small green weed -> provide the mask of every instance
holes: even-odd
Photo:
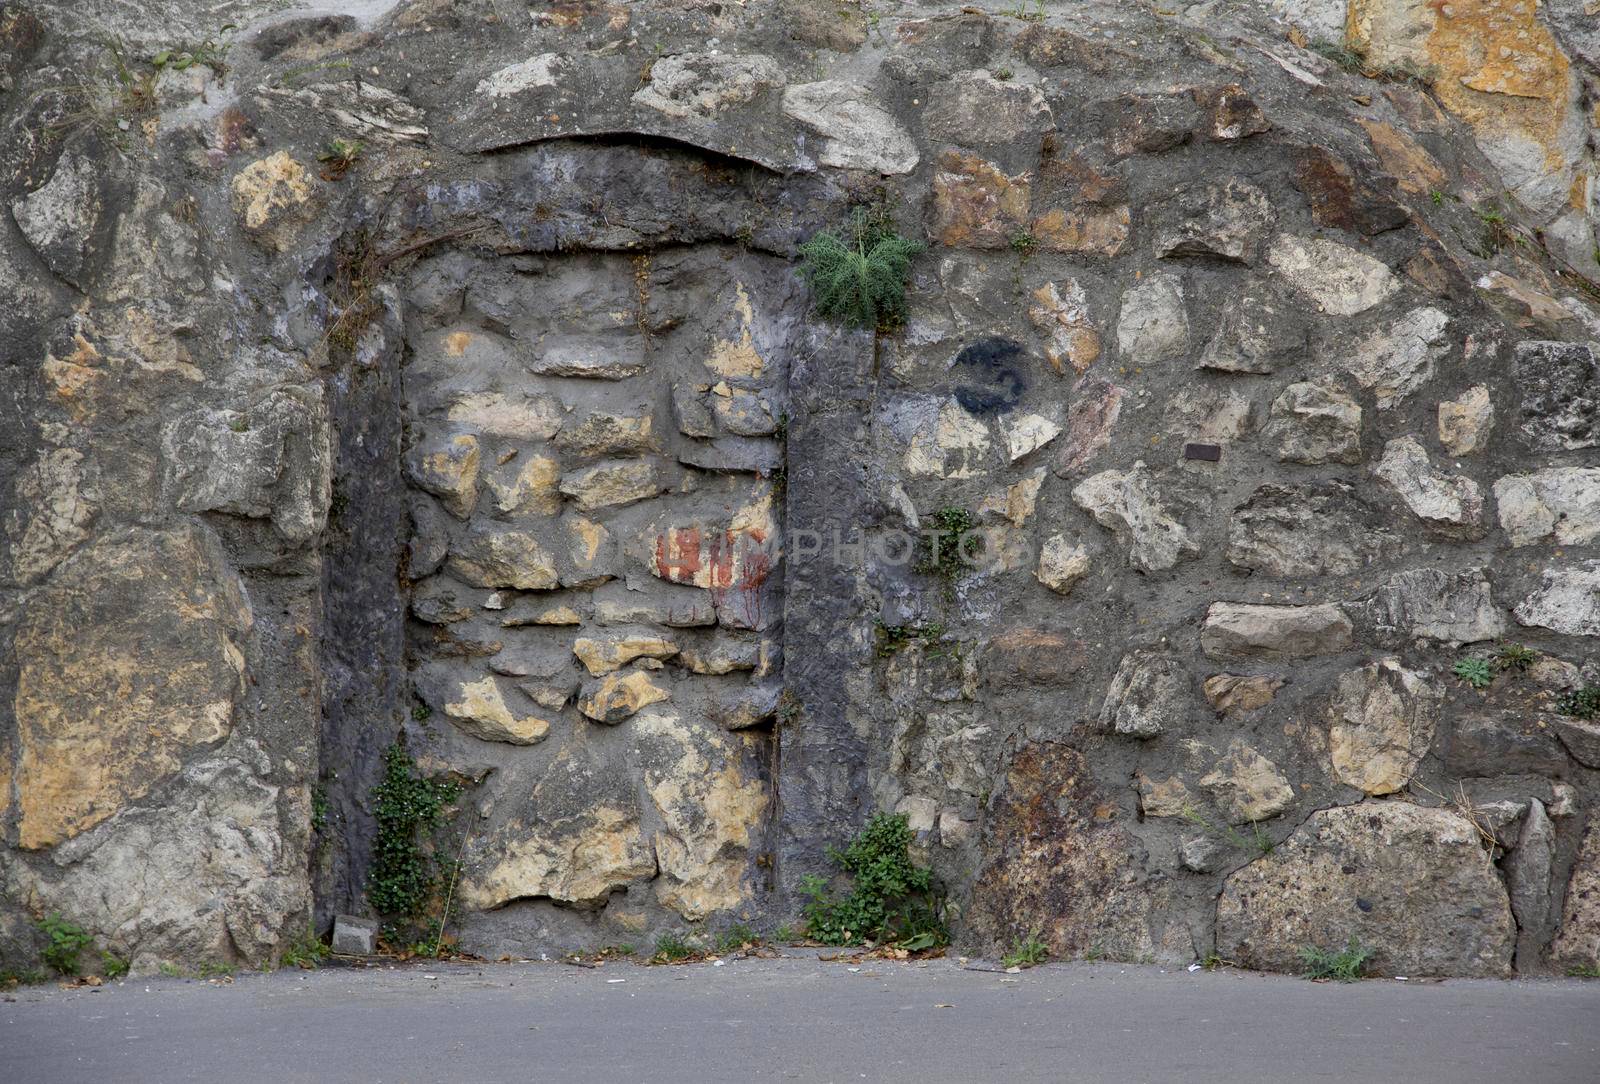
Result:
[[[811,874],[802,882],[801,891],[810,898],[803,911],[809,937],[826,945],[855,945],[872,941],[897,944],[911,952],[948,943],[948,934],[938,916],[937,902],[933,897],[931,871],[912,865],[908,850],[913,837],[906,815],[877,813],[843,851],[833,849],[829,856],[854,878],[851,893],[842,899],[831,895],[823,878]]]
[[[876,653],[880,658],[892,657],[913,644],[929,648],[937,645],[945,630],[942,624],[886,625],[881,620],[876,623],[877,642]]]
[[[1009,67],[1001,67],[994,70],[993,74],[995,79],[999,81],[1008,81],[1013,78],[1014,73]]]
[[[670,963],[684,961],[695,955],[697,950],[684,938],[676,933],[668,932],[658,936],[651,963]]]
[[[906,310],[905,294],[912,259],[924,250],[923,244],[898,235],[884,214],[858,207],[844,228],[821,231],[799,247],[802,262],[799,273],[813,291],[816,310],[821,316],[838,319],[846,325],[864,328],[896,326],[903,321]]]
[[[782,943],[792,942],[797,939],[796,932],[792,926],[785,924],[777,928],[773,935],[772,940]]]
[[[197,973],[201,979],[232,977],[236,970],[236,966],[228,962],[216,961],[204,961],[200,966]]]
[[[1361,946],[1356,936],[1352,934],[1345,949],[1335,952],[1312,946],[1304,946],[1299,951],[1300,958],[1305,967],[1304,977],[1315,980],[1330,979],[1345,982],[1353,982],[1363,977],[1365,964],[1372,954],[1372,950]]]
[[[225,76],[228,69],[226,60],[232,44],[226,37],[220,41],[208,38],[198,44],[182,48],[171,48],[160,51],[151,58],[151,65],[157,69],[183,71],[196,66],[208,67],[219,79]],[[225,34],[238,28],[230,24],[221,28]]]
[[[81,952],[92,944],[93,938],[83,928],[64,918],[57,912],[53,912],[36,922],[37,929],[48,939],[42,954],[45,964],[59,975],[79,975],[79,957]]]
[[[1577,690],[1571,691],[1558,698],[1555,709],[1560,713],[1582,719],[1592,719],[1600,717],[1600,686],[1587,685]]]
[[[1566,975],[1570,977],[1589,979],[1600,979],[1600,964],[1574,965],[1566,969]]]
[[[125,977],[130,969],[130,963],[107,950],[101,950],[101,969],[104,976],[110,979],[119,979]]]
[[[320,833],[326,829],[330,807],[325,786],[319,782],[312,788],[311,797],[312,814],[311,819],[311,827],[313,831]]]
[[[1445,200],[1445,192],[1435,189],[1430,192],[1430,199],[1435,206],[1442,206]]]
[[[1538,652],[1521,644],[1503,641],[1493,660],[1494,669],[1504,672],[1525,673],[1538,657]]]
[[[1011,234],[1008,239],[1009,246],[1025,261],[1032,257],[1038,246],[1037,238],[1033,233],[1025,229],[1019,229]]]
[[[1493,675],[1490,664],[1487,660],[1476,658],[1464,658],[1456,661],[1452,668],[1452,672],[1458,679],[1476,689],[1480,690],[1488,688],[1492,684]]]
[[[1048,948],[1039,938],[1037,930],[1024,938],[1017,940],[1009,953],[1002,957],[1001,965],[1008,968],[1015,967],[1028,968],[1044,963],[1050,956]]]
[[[309,970],[317,968],[322,960],[331,955],[331,948],[317,937],[315,932],[309,925],[298,938],[286,945],[279,959],[279,967],[296,967]]]
[[[971,512],[958,506],[946,506],[929,515],[932,527],[923,529],[919,538],[918,553],[913,566],[916,571],[940,578],[950,587],[961,577],[971,564],[973,531],[975,520]]]
[[[1218,954],[1214,952],[1208,954],[1201,962],[1203,968],[1208,972],[1217,970],[1225,966],[1227,962]]]
[[[760,937],[750,926],[740,923],[728,927],[716,940],[715,947],[718,954],[729,954],[760,944]]]
[[[341,139],[333,139],[323,151],[317,155],[317,160],[323,163],[323,168],[319,174],[324,181],[338,181],[363,156],[364,144],[359,141],[348,141]]]
[[[182,977],[182,972],[176,965],[169,962],[163,962],[158,965],[159,973],[167,977]]]
[[[14,970],[0,970],[0,990],[13,988],[17,986],[36,984],[46,981],[47,977],[44,972],[34,969],[20,971]]]

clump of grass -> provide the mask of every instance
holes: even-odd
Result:
[[[905,294],[912,259],[924,250],[924,246],[897,233],[883,214],[858,207],[844,227],[820,232],[800,246],[801,263],[800,274],[812,290],[817,313],[857,328],[892,327],[903,322],[906,310]]]
[[[737,923],[730,926],[719,935],[715,943],[716,952],[724,955],[735,953],[760,944],[760,936],[747,924]]]
[[[106,978],[113,979],[119,979],[125,977],[130,971],[130,962],[107,950],[102,950],[101,955],[102,971]]]
[[[1456,661],[1452,668],[1452,672],[1459,680],[1475,689],[1481,690],[1489,687],[1493,680],[1493,673],[1489,661],[1478,658],[1463,658]]]
[[[1587,964],[1568,967],[1565,972],[1567,976],[1586,979],[1600,979],[1600,964]]]
[[[1009,236],[1008,241],[1011,248],[1025,261],[1031,257],[1037,249],[1038,241],[1035,235],[1031,231],[1024,229],[1018,229]]]
[[[671,963],[685,961],[696,955],[697,950],[688,940],[674,932],[660,934],[657,939],[654,954],[651,959],[651,963]]]
[[[1493,660],[1493,665],[1496,670],[1511,673],[1525,673],[1538,657],[1538,652],[1521,644],[1503,641]]]
[[[1299,951],[1300,958],[1305,967],[1304,978],[1315,980],[1335,980],[1343,982],[1353,982],[1363,977],[1366,961],[1372,956],[1372,950],[1361,945],[1353,933],[1345,948],[1337,952],[1313,946],[1304,946]]]
[[[1211,822],[1192,806],[1185,805],[1180,812],[1181,818],[1213,835],[1223,839],[1234,846],[1247,851],[1253,851],[1263,856],[1271,853],[1276,845],[1270,835],[1264,831],[1259,822],[1249,821],[1252,834],[1248,838],[1229,825],[1216,825]]]
[[[1044,963],[1050,956],[1048,948],[1039,937],[1037,930],[1027,936],[1014,942],[1011,951],[1002,958],[1002,966],[1009,968],[1013,967],[1028,968]]]
[[[933,896],[931,871],[913,865],[909,853],[912,834],[905,814],[877,813],[843,851],[831,850],[831,858],[853,877],[851,893],[842,898],[831,895],[823,878],[811,874],[802,882],[801,891],[810,898],[803,911],[809,937],[829,945],[892,944],[911,952],[946,945],[949,939]]]

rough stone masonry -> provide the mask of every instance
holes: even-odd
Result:
[[[1600,965],[1600,723],[1572,707],[1600,674],[1600,276],[1593,225],[1600,14],[1580,0],[897,3],[890,0],[405,0],[327,16],[279,0],[37,1],[0,10],[0,971],[37,965],[40,915],[58,912],[134,967],[270,964],[311,926],[367,911],[375,781],[397,738],[425,774],[462,785],[446,816],[462,865],[450,924],[462,948],[489,958],[647,942],[659,933],[793,922],[802,881],[877,810],[906,813],[962,949],[989,952],[1036,932],[1056,954],[1294,969],[1300,948],[1362,941],[1384,973],[1495,976]],[[853,331],[817,317],[796,266],[798,244],[867,204],[928,248],[914,263],[903,327]],[[954,510],[982,528],[983,558],[939,577],[896,547]],[[1455,673],[1508,643],[1537,653],[1478,689]]]

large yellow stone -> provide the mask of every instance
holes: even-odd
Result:
[[[18,628],[15,646],[18,674],[15,708],[18,748],[16,783],[20,813],[19,842],[25,848],[51,847],[100,823],[182,767],[190,750],[223,740],[231,732],[236,702],[244,690],[245,661],[239,646],[252,621],[241,582],[228,567],[215,537],[198,525],[187,525],[168,530],[130,529],[99,540],[76,553],[30,601]]]

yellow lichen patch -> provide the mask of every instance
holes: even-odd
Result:
[[[590,692],[580,698],[578,706],[583,715],[597,722],[612,724],[623,721],[647,706],[670,699],[670,691],[653,683],[649,674],[641,670],[635,670],[625,675],[613,674],[606,677]]]
[[[744,740],[715,730],[692,728],[675,715],[654,711],[637,717],[637,732],[649,756],[645,773],[646,790],[661,816],[663,827],[654,840],[661,875],[655,890],[660,901],[692,921],[738,907],[750,898],[746,881],[750,844],[765,814],[770,796],[759,781],[745,779],[737,764]]]
[[[590,673],[597,676],[610,673],[639,658],[665,659],[676,655],[679,649],[673,641],[664,637],[643,635],[632,635],[608,639],[581,636],[573,642],[573,652]]]
[[[33,597],[18,627],[14,648],[19,667],[14,705],[19,753],[16,769],[20,845],[26,848],[46,848],[87,830],[143,796],[162,779],[181,768],[190,749],[220,741],[230,733],[235,702],[244,689],[243,657],[234,642],[248,631],[251,615],[240,584],[227,568],[213,537],[196,527],[165,531],[129,530],[83,550],[57,570],[49,585]]]
[[[285,151],[279,151],[245,167],[234,178],[231,186],[233,207],[245,228],[252,233],[268,233],[283,222],[298,221],[312,198],[311,179],[308,170]],[[282,238],[267,238],[277,248]]]
[[[1418,143],[1406,133],[1386,123],[1357,118],[1357,122],[1366,130],[1384,170],[1393,176],[1402,190],[1414,194],[1425,194],[1441,188],[1445,182],[1445,173],[1437,161]]]
[[[64,358],[47,353],[41,369],[54,397],[71,415],[75,421],[85,421],[94,411],[93,398],[106,374],[105,359],[94,345],[80,332],[74,332],[74,350]]]
[[[491,841],[499,861],[484,873],[468,876],[461,886],[463,903],[475,909],[490,909],[518,899],[541,897],[579,905],[603,902],[610,893],[636,879],[652,877],[657,871],[656,859],[635,815],[610,805],[598,805],[577,816],[539,823],[517,838]],[[535,791],[536,805],[542,788]],[[519,824],[509,830],[521,831]]]
[[[447,335],[445,341],[446,351],[449,356],[459,357],[464,354],[473,337],[471,333],[464,331],[456,331]]]
[[[740,323],[738,339],[720,339],[714,342],[705,363],[710,370],[723,378],[751,378],[761,376],[765,362],[754,347],[753,334],[754,313],[747,289],[743,283],[735,283],[735,307]]]
[[[445,705],[445,712],[459,729],[483,740],[525,745],[537,743],[548,735],[550,724],[546,720],[531,716],[519,716],[510,710],[495,678],[491,677],[461,685],[457,699]]]
[[[1558,173],[1570,165],[1571,143],[1569,128],[1575,96],[1570,60],[1538,15],[1538,5],[1531,0],[1453,0],[1448,4],[1421,0],[1350,0],[1347,12],[1347,39],[1376,68],[1409,65],[1434,68],[1436,94],[1448,110],[1472,126],[1491,158],[1505,171],[1507,159],[1531,143],[1542,153],[1544,173]]]

